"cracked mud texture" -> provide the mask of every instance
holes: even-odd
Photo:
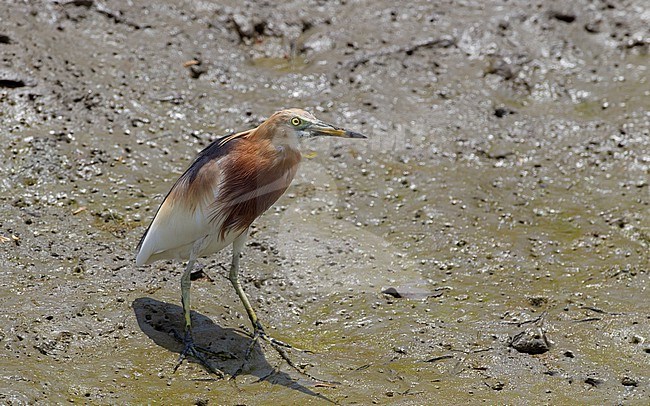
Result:
[[[650,180],[650,12],[645,1],[516,1],[410,2],[405,6],[386,1],[196,2],[161,1],[145,5],[126,1],[3,1],[0,8],[0,133],[2,137],[0,199],[0,403],[317,404],[646,404],[650,394],[650,302],[649,298]],[[270,335],[315,353],[291,353],[299,366],[336,386],[313,381],[285,366],[271,349],[258,351],[238,381],[218,380],[193,361],[172,372],[181,348],[170,331],[182,329],[178,281],[184,264],[169,261],[135,268],[133,249],[168,189],[202,147],[223,134],[255,126],[277,109],[306,107],[319,117],[369,135],[368,141],[316,139],[304,142],[305,159],[290,191],[256,223],[242,259],[242,281]],[[229,251],[208,258],[192,286],[195,334],[199,344],[240,358],[248,344],[249,322],[226,276]],[[209,358],[229,375],[239,366],[238,358]]]

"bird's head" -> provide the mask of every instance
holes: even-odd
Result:
[[[300,138],[320,136],[328,136],[348,138],[367,138],[364,135],[329,124],[318,119],[308,112],[301,109],[293,109],[281,110],[275,113],[259,126],[256,130],[265,136],[271,138],[273,143],[278,144],[286,144],[294,146]]]

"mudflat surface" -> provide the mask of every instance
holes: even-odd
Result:
[[[647,404],[650,394],[650,295],[648,291],[650,231],[650,12],[645,1],[514,1],[410,2],[405,6],[386,1],[202,2],[159,1],[146,6],[130,1],[65,0],[0,3],[0,168],[0,403],[183,404]],[[304,143],[304,159],[295,183],[278,203],[256,222],[242,261],[242,281],[270,335],[315,352],[290,352],[299,367],[335,385],[312,380],[283,364],[271,348],[258,348],[244,373],[234,381],[218,379],[193,361],[172,372],[181,347],[171,332],[182,329],[179,284],[183,264],[169,261],[136,268],[134,248],[168,189],[202,147],[223,134],[253,127],[280,108],[304,107],[323,119],[369,135],[369,140],[311,140]],[[235,358],[209,358],[228,375],[234,373],[248,344],[249,321],[226,277],[229,251],[207,259],[191,288],[197,343]]]

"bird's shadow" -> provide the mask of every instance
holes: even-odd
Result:
[[[205,353],[209,362],[228,376],[233,376],[242,365],[244,355],[251,342],[251,338],[241,331],[231,328],[223,328],[216,324],[208,317],[192,310],[192,328],[195,344],[216,353],[231,354],[225,359]],[[132,306],[140,329],[159,346],[179,355],[183,350],[183,343],[177,339],[177,334],[182,334],[184,321],[183,311],[180,306],[159,301],[152,298],[142,297],[133,301]],[[280,385],[331,402],[328,398],[310,389],[298,380],[270,365],[266,359],[263,351],[257,342],[250,358],[240,375],[251,375],[275,385]],[[189,356],[188,361],[202,365]]]

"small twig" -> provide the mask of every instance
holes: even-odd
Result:
[[[166,102],[178,105],[184,102],[184,96],[182,95],[168,95],[170,96],[159,97],[161,98],[153,99],[154,100],[160,102]]]
[[[448,37],[444,37],[435,39],[431,38],[414,42],[414,43],[404,46],[399,45],[387,47],[375,52],[368,53],[346,63],[344,67],[353,69],[369,61],[374,58],[400,53],[404,53],[409,55],[422,48],[439,47],[446,48],[451,46],[456,43],[455,39]]]
[[[493,347],[485,347],[487,348],[483,348],[472,350],[451,350],[453,351],[460,352],[466,355],[489,351],[493,349]],[[445,355],[439,356],[423,361],[424,362],[430,363],[435,362],[442,360],[449,359],[453,359],[455,355],[447,354]],[[462,357],[462,359],[458,362],[463,362],[466,357]]]
[[[476,353],[485,352],[493,350],[493,347],[488,347],[484,348],[475,350],[469,351],[469,353]]]
[[[588,310],[598,313],[603,314],[607,314],[609,313],[605,311],[594,307],[587,306],[583,306],[579,308],[581,309]]]
[[[596,317],[590,317],[592,318],[587,318],[579,320],[575,320],[575,322],[584,322],[599,321],[603,319]]]
[[[455,357],[452,355],[441,355],[443,356],[434,357],[430,359],[423,361],[428,363],[435,362],[446,359],[452,359]]]
[[[522,321],[504,321],[503,323],[507,324],[516,325],[519,327],[523,325],[532,323],[536,323],[540,322],[545,315],[545,313],[542,313],[541,315],[536,318],[528,320]]]
[[[87,207],[85,206],[83,206],[78,208],[71,213],[74,215],[76,215],[82,212],[87,210]]]
[[[123,264],[121,265],[120,265],[111,269],[113,270],[111,271],[115,272],[120,270],[128,266],[128,264]]]

